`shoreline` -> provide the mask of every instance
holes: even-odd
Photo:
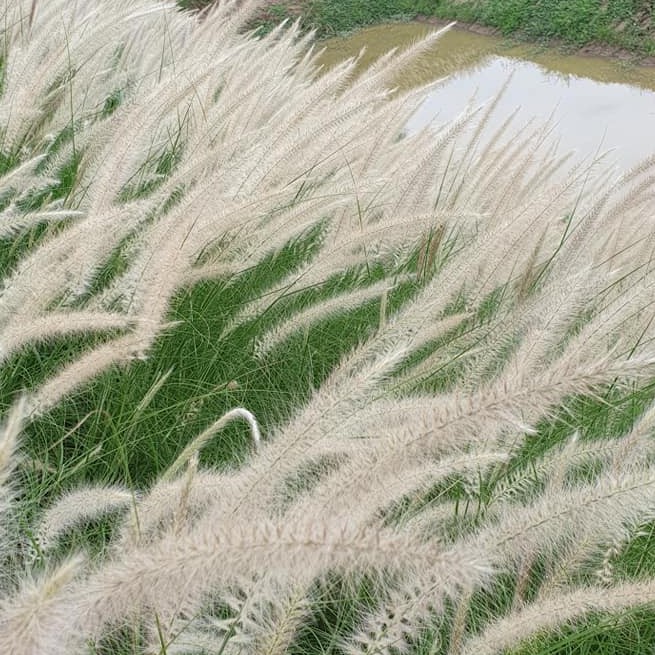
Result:
[[[569,42],[563,38],[551,37],[541,39],[522,36],[520,26],[511,33],[504,33],[499,28],[479,22],[438,17],[420,12],[407,11],[402,14],[409,20],[441,27],[454,22],[454,29],[462,30],[483,35],[499,37],[517,43],[552,49],[564,54],[569,54],[610,59],[632,65],[650,67],[655,66],[655,55],[645,54],[636,49],[595,41],[580,45]],[[314,27],[317,31],[317,41],[323,41],[333,37],[340,36],[373,26],[396,22],[392,16],[383,15],[377,20],[354,20],[347,29],[340,29],[327,23],[324,16],[317,16],[312,13],[318,4],[311,5],[305,0],[266,0],[254,24],[269,29],[284,19],[302,18],[309,22],[308,27]],[[321,28],[321,20],[325,24]]]
[[[640,55],[632,50],[606,44],[592,43],[581,46],[573,46],[561,40],[553,39],[541,42],[527,39],[515,38],[516,43],[560,51],[563,54],[569,54],[587,57],[603,58],[638,66],[655,67],[655,56]],[[496,28],[478,23],[470,23],[462,21],[452,21],[423,14],[417,14],[412,20],[416,22],[442,27],[454,22],[453,29],[469,32],[486,36],[490,36],[512,40],[512,37],[504,35]]]

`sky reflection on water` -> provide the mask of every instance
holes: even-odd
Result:
[[[443,123],[457,116],[475,98],[477,104],[492,99],[507,80],[511,78],[489,126],[491,131],[519,106],[515,126],[519,127],[534,119],[541,121],[553,119],[553,135],[560,141],[560,152],[574,151],[580,158],[590,158],[600,151],[612,150],[607,158],[624,170],[655,152],[655,68],[630,66],[610,59],[567,55],[535,47],[509,45],[501,39],[460,30],[452,30],[439,40],[432,52],[398,81],[401,86],[421,84],[447,76],[447,80],[428,95],[424,103],[408,125],[408,129],[415,130],[433,121]],[[327,41],[323,62],[329,66],[366,48],[362,64],[366,65],[394,46],[404,47],[430,30],[425,24],[393,24],[363,30],[350,37]]]

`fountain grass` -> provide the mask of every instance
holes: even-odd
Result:
[[[647,217],[653,160],[612,183],[597,165],[572,165],[563,181],[541,178],[554,162],[545,128],[515,133],[511,144],[480,140],[495,105],[470,110],[442,130],[406,134],[406,119],[421,100],[420,92],[388,93],[397,68],[429,47],[437,35],[354,79],[350,63],[320,78],[296,26],[262,38],[242,35],[256,8],[229,2],[203,22],[145,1],[79,9],[28,2],[5,9],[7,62],[0,111],[3,137],[0,407],[9,420],[0,437],[1,582],[0,645],[9,653],[382,653],[489,653],[506,637],[493,629],[516,618],[510,646],[523,652],[649,652],[653,621],[643,605],[653,594],[655,481],[652,461],[655,361],[653,353],[651,239]],[[560,599],[543,631],[535,635],[529,612]],[[61,38],[53,32],[53,16],[62,16]]]

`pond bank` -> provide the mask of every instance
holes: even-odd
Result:
[[[575,47],[561,39],[551,39],[546,42],[542,41],[536,43],[537,47],[552,48],[567,53],[571,53],[583,56],[607,58],[644,66],[655,66],[655,55],[644,55],[623,47],[600,43],[589,43],[581,46]],[[484,36],[502,36],[501,32],[496,28],[478,23],[469,23],[458,21],[452,29],[461,30]],[[419,14],[412,20],[436,27],[444,27],[453,21],[423,14]]]
[[[544,0],[537,2],[530,0],[266,0],[255,23],[269,29],[283,19],[301,17],[307,28],[315,29],[320,39],[351,32],[362,27],[397,20],[418,20],[441,23],[456,20],[461,28],[486,34],[500,35],[541,45],[558,46],[580,53],[655,64],[655,10],[650,0]],[[179,0],[180,6],[199,9],[215,0]]]

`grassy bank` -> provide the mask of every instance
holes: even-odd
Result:
[[[578,48],[590,46],[625,49],[642,56],[653,55],[655,51],[655,24],[653,18],[653,4],[644,0],[544,0],[537,2],[530,0],[279,0],[271,3],[260,15],[260,23],[270,27],[281,19],[302,15],[306,26],[315,29],[321,37],[329,37],[379,22],[401,19],[412,19],[423,16],[480,24],[498,30],[502,35],[539,42],[558,42]],[[208,0],[183,0],[183,6],[199,8],[206,5]]]
[[[655,50],[655,27],[653,21],[653,4],[642,0],[545,0],[538,2],[527,0],[444,0],[435,2],[418,2],[417,10],[440,17],[478,23],[498,29],[504,36],[515,36],[530,40],[543,41],[556,40],[577,47],[596,45],[627,49],[642,55],[651,55]]]

